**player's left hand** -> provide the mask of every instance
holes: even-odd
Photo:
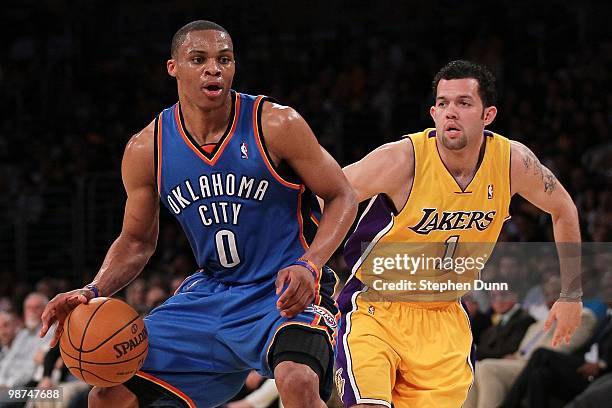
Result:
[[[571,337],[580,324],[581,320],[582,306],[582,302],[567,301],[557,300],[552,307],[547,320],[544,326],[544,330],[548,331],[556,319],[557,322],[552,341],[552,347],[557,346],[561,341],[565,341],[566,344],[569,344]]]
[[[304,310],[313,301],[315,284],[313,274],[306,268],[299,265],[292,265],[279,271],[276,281],[276,294],[280,296],[277,302],[277,308],[282,316],[286,318],[291,318]],[[287,288],[283,289],[288,281]]]

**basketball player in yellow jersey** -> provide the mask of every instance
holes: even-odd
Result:
[[[490,243],[490,253],[507,216],[511,197],[517,193],[552,216],[555,240],[559,242],[580,243],[577,211],[567,191],[527,147],[484,129],[495,120],[495,78],[485,67],[466,61],[454,61],[445,66],[435,77],[433,85],[435,104],[430,110],[435,127],[382,146],[344,170],[360,201],[372,198],[358,225],[346,244],[345,257],[352,273],[338,300],[342,316],[338,337],[335,380],[345,407],[391,407],[392,402],[396,408],[460,407],[465,400],[472,381],[472,340],[468,318],[459,301],[460,292],[436,302],[416,301],[373,301],[367,294],[376,288],[364,277],[366,265],[372,265],[372,254],[385,245],[400,242],[424,245],[431,243],[451,244],[459,252],[463,242]],[[561,257],[563,288],[560,298],[551,309],[546,328],[556,321],[553,343],[568,341],[579,323],[582,306],[579,275],[580,257]]]

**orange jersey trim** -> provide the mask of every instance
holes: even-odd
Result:
[[[322,276],[322,269],[317,268],[312,262],[301,257],[298,261],[305,262],[309,265],[315,273],[314,280],[314,290],[315,294],[313,302],[314,305],[320,306],[321,298],[321,284],[320,284]],[[320,322],[322,318],[320,315],[316,314],[310,324],[316,326],[320,325]]]
[[[317,219],[311,211],[310,216],[310,218],[317,227],[319,226],[319,220],[317,220]]]
[[[162,130],[163,114],[160,114],[158,119],[157,128],[157,181],[158,195],[161,195],[161,181],[162,159]]]
[[[303,185],[300,186],[300,191],[298,195],[297,210],[297,219],[299,227],[299,235],[300,241],[305,251],[310,247],[309,246],[304,235],[304,222],[301,211],[302,207],[302,199],[305,189]]]
[[[261,136],[259,132],[259,128],[257,118],[257,114],[259,110],[260,105],[264,97],[262,96],[258,96],[254,104],[252,122],[253,120],[253,128],[255,136],[257,146],[264,162],[269,171],[276,180],[284,186],[293,189],[301,189],[303,185],[289,182],[283,179],[276,171],[273,166],[270,162],[262,144],[262,140]]]
[[[158,385],[171,392],[184,401],[191,408],[197,408],[196,404],[185,394],[170,384],[150,374],[146,373],[142,371],[138,371],[135,375],[146,379]]]
[[[322,271],[317,269],[317,275],[315,279],[315,288],[314,286],[315,295],[313,303],[318,306],[320,306],[321,299],[321,295],[320,293],[321,289],[321,285],[320,283],[322,275]],[[321,323],[320,325],[322,317],[321,316],[315,313],[315,317],[313,319],[310,324],[312,326],[322,326]]]
[[[178,130],[185,143],[200,159],[210,166],[214,166],[230,141],[236,129],[240,113],[240,95],[236,93],[236,96],[233,121],[229,132],[219,148],[212,158],[209,158],[204,155],[201,150],[196,147],[185,133],[185,132],[182,126],[179,114],[179,106],[177,103],[174,108],[174,115]]]

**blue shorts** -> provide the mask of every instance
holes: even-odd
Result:
[[[172,297],[151,312],[144,320],[149,336],[149,351],[145,362],[137,376],[155,383],[184,401],[186,406],[215,407],[231,399],[241,388],[250,370],[255,369],[263,376],[273,378],[273,371],[269,364],[269,353],[278,330],[288,325],[302,325],[319,330],[326,334],[331,346],[334,345],[338,311],[332,298],[336,280],[335,274],[328,268],[323,268],[323,273],[317,285],[317,296],[314,303],[292,319],[283,318],[276,307],[275,280],[243,285],[227,285],[198,272],[186,279]]]

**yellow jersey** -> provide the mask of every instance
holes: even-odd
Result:
[[[451,300],[472,289],[474,282],[489,257],[498,238],[504,222],[509,217],[510,191],[510,142],[507,138],[489,131],[484,132],[484,152],[473,178],[465,188],[461,188],[442,161],[437,148],[435,129],[427,129],[421,132],[407,135],[403,141],[414,146],[414,177],[409,196],[403,208],[397,210],[390,199],[383,194],[373,197],[345,247],[345,258],[353,276],[372,288],[396,295],[404,300]],[[450,281],[469,285],[447,285],[448,290],[442,291],[440,285]],[[422,294],[433,295],[423,298]]]

